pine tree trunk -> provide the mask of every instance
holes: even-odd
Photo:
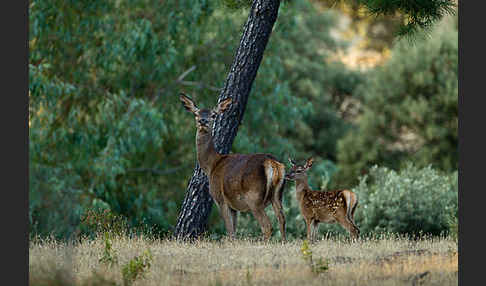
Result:
[[[230,97],[234,100],[228,110],[215,121],[213,132],[215,147],[218,152],[225,154],[229,153],[240,123],[243,117],[249,95],[273,27],[277,18],[280,0],[254,0],[244,29],[242,37],[224,86],[219,97],[218,102]],[[193,175],[187,187],[186,194],[177,223],[174,234],[178,239],[191,238],[196,238],[206,230],[207,223],[213,202],[208,189],[208,179],[197,163]]]

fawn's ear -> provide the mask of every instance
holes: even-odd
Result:
[[[291,165],[291,167],[295,166],[297,164],[289,157],[288,159]]]
[[[305,168],[307,169],[311,167],[313,163],[314,159],[311,157],[309,158],[308,158],[305,164]]]
[[[230,105],[232,103],[232,99],[230,98],[228,98],[219,103],[215,110],[215,112],[219,114],[220,113],[224,112]]]
[[[193,114],[197,114],[197,113],[199,110],[195,104],[194,104],[193,100],[189,98],[189,97],[182,93],[180,93],[180,99],[183,104],[183,105],[185,108],[187,110],[193,113]]]

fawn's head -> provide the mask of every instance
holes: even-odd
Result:
[[[308,169],[310,169],[313,163],[313,158],[311,157],[309,158],[308,158],[304,164],[296,164],[290,157],[289,159],[290,165],[291,163],[291,168],[289,172],[286,174],[285,179],[287,180],[291,180],[306,179],[306,173]]]
[[[184,107],[189,111],[194,114],[196,122],[196,126],[198,130],[207,133],[211,131],[213,125],[213,121],[215,120],[217,115],[225,111],[229,106],[231,102],[231,98],[226,99],[219,103],[215,108],[209,109],[199,109],[195,104],[192,99],[185,95],[181,93],[180,95],[180,99],[182,102]]]

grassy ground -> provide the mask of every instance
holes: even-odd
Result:
[[[457,242],[448,238],[443,238],[411,240],[404,238],[363,239],[358,242],[349,242],[345,239],[333,239],[321,240],[310,246],[306,256],[302,250],[303,240],[298,240],[284,244],[245,240],[201,241],[194,243],[184,243],[167,240],[156,240],[139,237],[134,238],[118,237],[108,238],[101,236],[93,240],[85,239],[78,243],[73,244],[44,240],[31,241],[29,249],[29,275],[30,285],[284,285],[458,285],[458,263]]]

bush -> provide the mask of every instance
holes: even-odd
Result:
[[[457,241],[459,233],[458,232],[458,223],[459,225],[458,218],[458,210],[456,209],[451,211],[449,215],[448,225],[449,231],[449,235]]]
[[[355,221],[363,233],[380,232],[387,232],[417,234],[423,233],[437,235],[448,231],[450,223],[450,213],[457,213],[458,207],[458,173],[445,174],[433,169],[429,166],[424,168],[418,168],[409,164],[399,172],[383,167],[372,166],[369,173],[361,178],[358,186],[353,189],[358,195],[359,204],[355,214]]]
[[[150,250],[146,250],[143,254],[135,257],[122,267],[122,273],[124,285],[132,285],[135,280],[140,277],[143,277],[150,268],[152,264],[153,257]]]
[[[80,227],[83,234],[92,235],[105,235],[105,234],[121,236],[127,234],[129,234],[130,226],[127,219],[121,215],[114,214],[108,209],[100,210],[102,209],[88,209],[81,219]]]
[[[448,17],[434,29],[426,40],[421,39],[412,45],[406,41],[399,41],[391,51],[391,58],[384,65],[369,72],[366,82],[359,86],[354,96],[361,100],[361,113],[357,119],[355,128],[339,139],[337,146],[339,171],[333,179],[343,185],[355,185],[357,176],[375,164],[397,169],[410,161],[422,168],[430,164],[435,168],[448,172],[458,169],[458,33],[455,17]]]

